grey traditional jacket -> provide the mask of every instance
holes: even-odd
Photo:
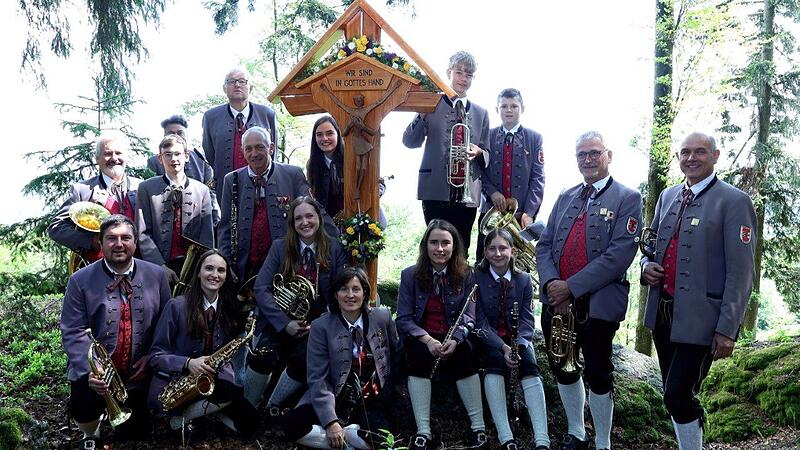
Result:
[[[157,176],[140,183],[136,211],[136,219],[139,235],[139,248],[143,259],[162,266],[169,258],[173,236],[174,213],[171,196],[172,190],[165,176]],[[210,191],[206,185],[187,177],[183,192],[181,228],[184,236],[209,248],[214,248],[214,241],[211,211]]]
[[[95,339],[112,355],[116,349],[122,300],[119,289],[109,292],[108,287],[114,280],[101,259],[76,272],[70,277],[64,299],[60,323],[62,343],[68,359],[68,381],[74,381],[89,373],[87,358],[90,340],[85,332],[90,328]],[[134,259],[134,271],[131,281],[133,292],[129,300],[131,308],[132,344],[131,365],[148,354],[153,340],[157,321],[162,310],[170,298],[169,284],[163,270],[159,267],[142,260]]]
[[[273,241],[266,259],[260,270],[254,287],[255,295],[255,300],[259,310],[259,316],[256,327],[256,333],[261,332],[267,324],[270,331],[280,333],[291,320],[277,305],[274,300],[273,281],[274,275],[280,272],[280,268],[286,249],[286,242],[284,237]],[[317,291],[318,301],[326,310],[330,297],[330,284],[340,270],[346,266],[348,261],[341,244],[334,238],[329,238],[330,252],[329,260],[330,270],[320,269],[317,281]]]
[[[211,197],[213,212],[213,221],[215,228],[220,220],[220,210],[214,184],[213,170],[210,164],[206,160],[202,150],[196,148],[189,152],[189,160],[185,166],[185,173],[187,177],[194,179],[208,186],[211,191]],[[152,155],[147,162],[147,167],[158,175],[164,175],[164,168],[158,159],[158,155]]]
[[[110,194],[102,176],[99,175],[72,185],[69,195],[48,227],[48,235],[55,241],[77,252],[90,249],[95,233],[84,230],[76,226],[69,217],[68,210],[75,202],[88,201],[104,206]],[[137,178],[126,176],[127,190],[127,196],[132,207],[136,209],[137,190],[141,180]]]
[[[715,332],[736,339],[749,301],[754,279],[754,251],[756,243],[756,219],[753,205],[748,195],[728,183],[716,179],[687,206],[680,224],[671,338],[673,342],[701,345],[711,345]],[[681,203],[682,184],[666,188],[659,197],[651,227],[657,231],[655,262],[662,263],[667,246],[675,230]],[[650,287],[645,320],[645,325],[654,330],[661,287]],[[649,262],[648,257],[643,257],[642,264]]]
[[[226,335],[221,324],[222,311],[218,308],[214,323],[212,351],[204,355],[204,339],[193,339],[188,331],[188,315],[186,298],[181,296],[170,300],[167,304],[158,321],[150,355],[150,365],[154,372],[148,395],[148,404],[153,410],[161,411],[161,405],[157,398],[172,378],[178,377],[184,374],[183,368],[188,360],[204,356],[208,356],[230,341],[232,337]],[[235,383],[231,361],[221,367],[217,374],[217,378]]]
[[[427,333],[421,326],[427,303],[431,293],[422,289],[414,277],[415,264],[401,271],[401,279],[398,293],[396,322],[398,330],[403,338],[410,336],[416,338],[423,336]],[[447,285],[444,290],[445,313],[448,327],[452,327],[463,307],[469,293],[475,283],[474,275],[470,272],[464,283],[457,291]],[[476,326],[475,317],[475,303],[470,303],[459,325],[453,335],[453,339],[460,343],[466,338],[469,332],[469,327],[464,325]]]
[[[308,373],[307,378],[309,389],[297,405],[311,404],[320,420],[320,424],[324,426],[336,420],[336,397],[340,394],[350,372],[352,363],[352,335],[340,314],[325,313],[312,323],[307,349],[307,361]],[[392,366],[393,360],[397,357],[399,349],[399,337],[390,310],[384,307],[370,309],[368,318],[365,322],[366,329],[365,336],[374,358],[376,371],[381,389],[386,387],[392,372],[398,368]]]
[[[424,118],[418,113],[404,132],[402,140],[404,145],[409,148],[417,148],[425,144],[424,151],[419,171],[417,198],[423,200],[450,201],[450,187],[447,182],[451,130],[456,120],[455,111],[452,101],[443,95],[434,112],[426,114]],[[466,110],[469,115],[469,123],[471,138],[471,142],[483,149],[488,149],[489,143],[489,119],[487,111],[474,103],[467,101]],[[480,183],[474,182],[472,186],[473,202],[476,208],[480,203]],[[477,174],[480,169],[475,169],[472,173]]]
[[[479,334],[486,345],[499,349],[503,347],[503,342],[497,333],[501,319],[500,300],[500,282],[495,280],[489,271],[476,270],[476,281],[479,287],[479,295],[477,301],[476,310],[478,326],[484,332]],[[520,273],[512,273],[505,299],[505,327],[510,333],[511,327],[511,315],[514,302],[518,302],[519,310],[518,337],[517,341],[518,345],[531,346],[532,344],[534,326],[532,305],[533,297],[532,283],[529,273],[518,272]]]
[[[566,281],[574,298],[589,295],[589,314],[592,318],[621,323],[626,313],[630,284],[626,279],[626,272],[637,252],[637,245],[634,239],[638,234],[641,220],[641,197],[639,193],[610,178],[605,188],[589,201],[586,220],[586,245],[588,264],[581,270]],[[563,254],[564,245],[585,200],[579,197],[583,185],[578,185],[562,192],[552,210],[545,229],[536,247],[536,255],[539,278],[542,288],[540,292],[542,303],[550,304],[546,291],[547,283],[560,278],[560,261]]]
[[[222,217],[218,229],[219,245],[220,251],[231,261],[233,254],[231,239],[231,212],[233,201],[233,177],[237,177],[238,183],[237,238],[237,261],[233,262],[237,276],[243,277],[254,231],[258,238],[264,231],[252,229],[254,209],[257,193],[252,179],[248,174],[248,168],[244,167],[225,176],[222,194]],[[297,197],[309,195],[309,185],[301,169],[291,165],[273,162],[273,168],[267,180],[266,196],[270,230],[272,241],[287,235],[287,215],[289,203]]]
[[[542,136],[534,131],[520,126],[513,139],[512,150],[512,159],[511,196],[518,201],[517,215],[525,213],[534,219],[542,202],[544,187],[544,160],[542,150]],[[492,207],[491,195],[496,192],[502,193],[503,153],[505,134],[502,127],[492,128],[489,134],[489,166],[480,165],[482,190],[481,212],[488,212]]]
[[[202,120],[203,134],[202,146],[208,161],[213,169],[214,183],[217,197],[222,198],[222,179],[233,170],[233,150],[240,151],[242,149],[233,149],[235,123],[235,119],[230,110],[228,103],[211,108],[205,112]],[[277,136],[275,122],[275,112],[271,107],[250,102],[250,113],[245,122],[246,129],[258,126],[269,130],[273,143],[277,146]]]

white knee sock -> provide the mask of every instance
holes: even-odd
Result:
[[[703,430],[698,419],[686,424],[678,424],[672,419],[673,425],[675,430],[679,448],[679,450],[702,450],[703,434]]]
[[[100,423],[100,418],[91,422],[86,423],[82,423],[75,421],[76,425],[84,434],[84,438],[93,437],[99,437]]]
[[[212,414],[212,415],[218,419],[224,425],[229,429],[235,432],[238,432],[234,422],[229,416],[220,411]]]
[[[503,376],[498,374],[486,374],[484,378],[484,386],[486,399],[498,434],[498,439],[501,444],[513,439],[513,434],[510,427],[508,417],[506,399],[505,380]]]
[[[287,400],[300,389],[302,388],[303,384],[289,376],[286,370],[284,370],[281,375],[268,401],[268,406],[284,406]]]
[[[245,375],[244,389],[244,396],[253,406],[257,408],[262,396],[268,385],[271,377],[271,374],[262,374],[247,367]]]
[[[184,408],[182,415],[174,416],[170,418],[170,426],[173,430],[177,430],[199,417],[216,413],[221,410],[226,406],[230,404],[230,402],[219,404],[212,403],[207,400],[200,400],[190,404]]]
[[[431,439],[430,417],[431,380],[430,379],[411,376],[408,376],[408,389],[414,415],[417,428],[417,433],[425,436]]]
[[[457,389],[470,419],[472,431],[485,430],[481,389],[479,375],[475,374],[471,376],[461,379],[456,382]]]
[[[329,448],[328,445],[328,441],[325,430],[322,426],[318,425],[313,425],[311,430],[309,433],[297,440],[297,443],[307,447],[325,449]]]
[[[584,420],[585,391],[582,378],[574,383],[569,385],[558,384],[558,389],[567,418],[568,424],[568,433],[581,440],[585,440],[586,436]]]
[[[549,448],[550,444],[547,419],[546,402],[542,383],[540,377],[536,376],[532,376],[522,379],[521,384],[523,389],[526,405],[534,433],[535,442],[537,446],[543,445]]]
[[[611,449],[610,437],[612,425],[613,413],[614,405],[612,396],[610,392],[603,395],[596,394],[590,390],[589,397],[589,407],[595,431],[595,447],[598,449]]]
[[[345,437],[347,444],[358,449],[366,450],[370,450],[372,447],[358,435],[359,425],[355,424],[352,424],[344,427]]]

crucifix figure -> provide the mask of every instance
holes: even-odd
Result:
[[[355,200],[360,199],[360,187],[366,172],[366,168],[368,164],[369,152],[373,149],[372,138],[379,135],[379,131],[368,126],[365,123],[366,116],[373,110],[384,102],[396,90],[401,86],[400,80],[396,80],[393,84],[391,88],[387,89],[381,97],[375,102],[368,106],[364,107],[364,96],[359,93],[353,95],[354,107],[350,107],[344,103],[330,90],[326,84],[319,85],[323,91],[329,95],[336,105],[348,113],[350,120],[343,130],[342,135],[347,136],[354,128],[356,132],[353,141],[353,150],[358,157],[356,165],[357,176],[354,197]]]

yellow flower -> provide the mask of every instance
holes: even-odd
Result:
[[[405,64],[404,62],[403,69],[404,71],[408,71],[410,67],[410,65],[407,61]]]
[[[382,233],[380,229],[379,228],[375,228],[373,231],[376,236],[381,236]]]
[[[340,59],[344,58],[346,55],[346,53],[342,50],[340,49],[338,53],[337,52],[337,57]]]
[[[346,230],[347,233],[351,235],[355,234],[354,233],[354,231],[353,227],[348,227]]]
[[[361,44],[362,45],[366,46],[368,42],[368,39],[366,35],[362,35],[358,40]]]
[[[351,252],[351,255],[355,257],[356,257],[360,254],[359,253],[357,249],[353,249]]]
[[[366,50],[366,46],[359,41],[359,42],[356,43],[356,47],[357,51],[362,53]]]
[[[382,54],[383,53],[383,49],[379,46],[374,48],[374,52],[378,55]]]

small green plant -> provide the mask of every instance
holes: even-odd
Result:
[[[403,440],[395,438],[395,437],[391,431],[384,429],[380,429],[381,439],[382,439],[379,445],[379,450],[406,450],[408,447],[397,445]]]

